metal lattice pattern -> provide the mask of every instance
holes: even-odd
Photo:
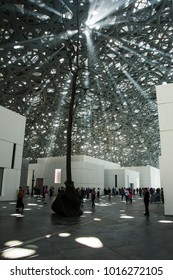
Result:
[[[0,75],[0,104],[27,117],[24,151],[24,157],[33,162],[39,157],[56,156],[66,155],[66,138],[68,107],[71,89],[72,72],[75,68],[76,50],[77,43],[79,50],[80,70],[78,74],[72,141],[73,145],[72,154],[83,154],[119,163],[124,166],[137,165],[150,165],[158,167],[158,159],[160,152],[160,144],[157,105],[156,100],[155,85],[173,82],[173,70],[172,66],[173,56],[173,6],[172,1],[148,0],[80,0],[58,0],[5,0],[0,2],[0,58],[1,62]]]

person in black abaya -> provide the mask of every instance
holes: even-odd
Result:
[[[149,216],[149,203],[150,197],[149,192],[147,188],[145,188],[144,191],[144,198],[145,212],[144,214],[145,216]]]

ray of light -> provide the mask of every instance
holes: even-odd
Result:
[[[63,4],[64,8],[65,6],[67,10],[72,14],[72,12],[68,6],[67,6],[63,0],[58,0]]]
[[[146,96],[145,92],[142,88],[131,76],[127,71],[120,66],[120,67],[122,71],[126,76],[129,80],[136,88],[141,94],[148,102],[148,103],[152,105],[153,108],[153,104],[156,108],[157,106],[153,101],[148,98],[148,96]]]
[[[70,87],[71,81],[71,73],[69,73],[65,79],[64,83],[65,85],[64,90],[62,90],[60,99],[57,103],[57,108],[56,112],[54,116],[54,120],[52,124],[52,128],[50,137],[50,141],[48,146],[47,148],[48,154],[47,152],[47,157],[49,157],[51,153],[51,148],[52,150],[56,139],[56,136],[58,132],[58,130],[61,124],[61,122],[60,117],[58,121],[58,116],[59,116],[64,104],[67,93]]]
[[[88,19],[87,20],[86,25],[90,26],[94,25],[98,22],[105,18],[105,17],[109,16],[113,13],[118,10],[118,8],[125,4],[126,0],[120,0],[115,2],[117,3],[113,4],[112,1],[104,1],[96,0],[98,1],[94,1],[93,4],[91,4],[88,15]]]
[[[40,1],[39,3],[36,3],[35,0],[27,0],[32,3],[33,3],[39,7],[44,8],[49,11],[61,17],[62,17],[62,13],[57,11],[57,10],[54,9],[50,7],[44,3]]]
[[[147,44],[144,42],[137,43],[133,41],[130,41],[124,38],[121,40],[123,41],[129,44],[129,45],[133,45],[137,46],[142,49],[145,49],[146,51],[150,51],[154,54],[159,56],[160,54],[165,57],[172,58],[173,58],[173,54],[166,53],[156,48],[152,48]],[[133,50],[130,49],[130,51],[134,52],[133,51]]]
[[[116,99],[116,94],[119,96],[122,103],[123,105],[124,100],[125,102],[123,95],[118,91],[116,91],[117,87],[117,85],[114,77],[110,70],[110,67],[104,63],[104,67],[109,78],[111,82],[111,86],[113,85],[115,97]]]

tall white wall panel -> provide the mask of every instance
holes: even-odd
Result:
[[[114,170],[105,170],[105,177],[104,182],[105,188],[111,188],[115,187],[115,175],[117,175],[117,187],[119,188],[127,186],[125,184],[125,171],[122,169],[116,170],[116,169]]]
[[[26,118],[20,115],[1,106],[0,107],[0,139],[6,140],[6,141],[14,143],[19,143],[17,144],[23,145],[24,136],[25,126],[25,122]]]
[[[16,200],[17,196],[16,196],[18,188],[19,188],[20,176],[20,170],[10,169],[4,169],[3,183],[3,187],[2,192],[1,201],[5,201]]]
[[[12,157],[13,149],[13,143],[5,141],[0,139],[0,167],[7,168],[11,168]]]
[[[161,141],[161,148],[160,167],[162,187],[164,188],[165,202],[165,214],[168,215],[173,215],[173,205],[172,201],[173,195],[173,178],[172,180],[173,166],[173,84],[166,84],[168,85],[157,86],[156,88],[158,108],[159,118],[160,137]]]
[[[2,191],[0,195],[0,201],[5,200],[16,200],[16,191],[18,190],[20,182],[21,167],[23,150],[24,135],[25,131],[25,126],[26,118],[18,114],[0,106],[0,167],[4,169],[3,175],[2,186]]]
[[[150,187],[155,188],[160,188],[160,170],[156,168],[149,166],[140,166],[135,167],[127,167],[127,169],[132,170],[139,172],[140,176],[140,187],[143,188],[145,187],[150,188]]]
[[[21,161],[23,153],[23,146],[21,145],[16,145],[15,159],[14,164],[14,169],[20,169],[21,171],[21,166],[22,162]]]
[[[124,169],[106,170],[105,171],[105,187],[111,187],[109,188],[115,187],[115,175],[117,175],[117,188],[126,187],[124,188],[129,188],[132,183],[134,188],[140,187],[138,186],[139,178],[139,172],[133,171],[126,169],[122,168]]]

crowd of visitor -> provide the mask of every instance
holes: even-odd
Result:
[[[78,193],[80,204],[82,207],[83,205],[84,199],[89,200],[91,200],[91,204],[94,209],[95,205],[95,200],[100,198],[101,195],[107,196],[110,200],[112,196],[118,195],[121,199],[121,200],[126,202],[127,203],[132,203],[134,195],[138,195],[139,197],[143,197],[145,208],[145,215],[149,216],[149,203],[164,203],[164,195],[163,188],[135,188],[137,189],[131,188],[126,188],[122,187],[118,189],[114,187],[113,188],[107,187],[109,188],[104,188],[103,192],[101,192],[101,188],[93,188],[85,187],[87,188],[81,187],[77,187],[76,189]],[[56,194],[54,186],[49,187],[46,185],[47,186],[39,187],[35,186],[33,190],[35,192],[32,194],[38,198],[41,198],[44,203],[46,204],[48,199],[48,197],[52,197],[57,194],[62,194],[66,191],[64,186],[59,187]],[[20,208],[24,209],[24,205],[23,200],[24,195],[29,195],[29,187],[24,188],[20,187],[17,195],[16,210],[19,211],[19,207]]]

